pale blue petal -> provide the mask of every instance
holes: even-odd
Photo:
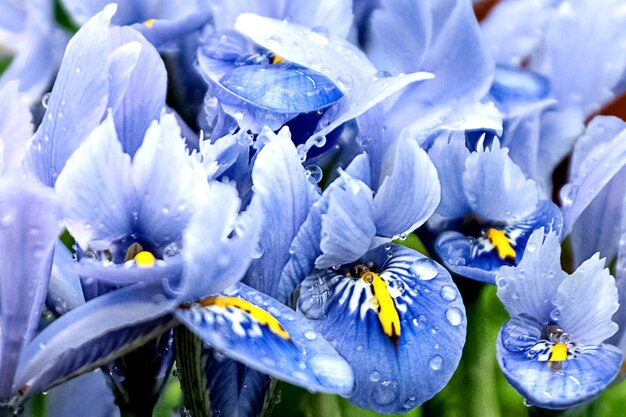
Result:
[[[534,231],[529,239],[522,259],[516,267],[502,267],[496,275],[497,294],[511,317],[525,313],[540,322],[550,318],[551,311],[555,308],[552,298],[566,275],[561,269],[560,258],[560,242],[557,234],[553,233],[544,234],[543,227]]]
[[[196,192],[196,181],[203,181],[197,175],[188,152],[175,116],[171,114],[164,114],[159,123],[153,122],[145,133],[145,137],[132,162],[130,177],[132,181],[137,199],[137,212],[136,227],[141,237],[162,248],[172,242],[179,242],[195,208]]]
[[[129,183],[130,173],[130,157],[122,151],[121,145],[117,138],[112,116],[110,116],[89,135],[87,139],[68,160],[65,168],[57,180],[56,187],[63,206],[64,218],[67,228],[80,246],[85,250],[91,244],[98,249],[104,249],[110,242],[131,234],[133,230],[132,225],[131,208],[133,204],[132,187]]]
[[[262,222],[260,206],[258,199],[253,198],[246,211],[239,214],[241,203],[235,186],[215,182],[198,197],[202,199],[192,217],[183,237],[183,247],[184,269],[180,285],[169,289],[180,301],[190,302],[226,288],[239,281],[244,275],[256,253]]]
[[[185,325],[205,342],[223,354],[261,372],[314,391],[348,394],[353,384],[353,375],[350,366],[339,356],[325,339],[318,335],[302,316],[276,300],[242,284],[237,284],[224,291],[223,296],[242,298],[272,315],[287,333],[289,337],[284,338],[256,320],[253,315],[239,309],[213,306],[203,307],[197,304],[176,310],[176,315]]]
[[[533,60],[531,65],[550,77],[552,94],[559,100],[560,107],[576,106],[582,108],[584,114],[588,115],[599,110],[614,98],[612,89],[618,84],[626,67],[626,14],[617,11],[623,4],[618,0],[609,0],[599,4],[591,1],[573,2],[562,2],[552,15],[546,29],[544,45],[540,53]],[[572,53],[577,53],[576,63],[571,62]]]
[[[234,360],[229,359],[222,354],[215,352],[207,347],[203,353],[207,356],[206,370],[207,378],[207,386],[212,415],[219,416],[257,417],[263,408],[266,393],[270,383],[270,377],[252,369]]]
[[[88,258],[84,258],[74,265],[75,272],[85,279],[92,279],[93,283],[106,285],[111,283],[115,286],[140,282],[149,283],[160,283],[164,280],[175,282],[181,276],[183,269],[183,260],[179,257],[169,257],[164,260],[157,260],[153,268],[144,268],[136,266],[131,262],[127,264],[117,264],[110,262],[102,262],[98,260],[92,260]]]
[[[109,74],[106,70],[113,64],[109,58],[110,52],[107,36],[110,20],[116,9],[115,5],[107,7],[82,27],[69,44],[48,103],[48,108],[41,123],[30,144],[26,158],[26,166],[43,182],[48,185],[53,185],[68,158],[93,129],[97,127],[105,115],[109,92]],[[122,59],[124,55],[116,54],[117,59]]]
[[[620,171],[626,163],[626,131],[622,131],[609,141],[605,141],[587,152],[579,155],[585,159],[578,165],[578,170],[566,185],[560,191],[564,224],[563,236],[569,234],[577,220],[583,212],[602,190]],[[580,153],[576,151],[575,155]]]
[[[163,6],[149,19],[155,19],[148,25],[144,22],[139,21],[131,27],[141,33],[146,39],[149,42],[157,48],[167,50],[171,42],[182,39],[193,32],[199,30],[210,21],[212,14],[209,10],[203,10],[204,6],[198,7],[192,7],[188,10],[189,14],[181,17],[169,15],[165,13],[159,13]],[[166,4],[173,6],[172,8],[176,7],[175,2],[167,2]],[[182,3],[186,6],[190,3]]]
[[[526,179],[520,168],[509,158],[507,148],[501,148],[496,140],[490,149],[485,147],[472,154],[467,158],[463,175],[464,190],[469,204],[476,213],[492,220],[518,220],[532,213],[536,208],[539,196],[537,187],[534,181]]]
[[[17,171],[21,165],[26,149],[27,144],[33,132],[32,117],[29,109],[22,99],[18,89],[18,81],[12,81],[0,89],[0,136],[2,143],[2,159],[0,162],[0,172]]]
[[[618,299],[620,307],[614,317],[615,322],[619,324],[620,327],[617,333],[608,342],[617,346],[624,351],[626,348],[626,330],[624,324],[626,321],[626,238],[626,203],[624,203],[622,207],[622,214],[620,227],[618,253],[615,268],[615,272],[616,284],[618,288]]]
[[[113,395],[108,387],[104,376],[100,370],[98,370],[79,377],[49,391],[46,397],[46,417],[65,417],[73,415],[78,415],[94,417],[119,417],[119,410],[115,404]]]
[[[155,48],[142,36],[133,29],[123,27],[111,29],[109,42],[112,47],[118,47],[133,42],[138,42],[140,46],[140,51],[137,57],[137,63],[133,66],[130,78],[126,84],[122,101],[115,107],[115,123],[117,131],[125,152],[133,156],[141,144],[145,131],[153,120],[158,120],[165,105],[165,98],[167,83],[167,76],[163,62]]]
[[[443,133],[440,137],[436,138],[428,153],[437,170],[438,177],[441,184],[441,201],[435,213],[444,218],[453,219],[461,217],[472,210],[468,204],[463,191],[463,173],[466,159],[471,154],[465,145],[465,133],[457,132]]]
[[[529,56],[541,40],[550,15],[549,0],[528,1],[522,0],[499,1],[486,18],[481,22],[482,36],[486,47],[497,63],[515,66],[519,66],[525,58]]]
[[[302,283],[298,307],[324,337],[331,341],[352,366],[355,374],[355,387],[348,398],[353,404],[382,413],[405,413],[433,396],[446,385],[457,366],[465,339],[465,310],[455,285],[447,271],[433,261],[410,249],[394,245],[388,251],[383,246],[368,253],[359,262],[374,262],[380,275],[388,285],[398,312],[400,326],[397,347],[387,334],[383,333],[372,299],[370,286],[358,278],[348,277],[332,270],[316,271]]]
[[[404,133],[396,144],[395,150],[389,147],[386,159],[383,163],[380,183],[374,197],[374,221],[376,225],[376,232],[378,236],[392,237],[408,233],[420,226],[432,215],[439,204],[441,196],[441,188],[435,166],[431,161],[428,155],[407,133]]]
[[[435,242],[434,250],[448,269],[459,275],[479,281],[491,284],[495,284],[496,274],[497,270],[502,266],[504,262],[498,258],[491,256],[486,259],[479,259],[475,262],[472,255],[472,247],[478,244],[474,238],[466,236],[456,231],[447,231],[439,235]]]
[[[3,351],[0,357],[0,401],[11,398],[11,386],[18,359],[24,344],[28,342],[37,326],[45,298],[50,275],[54,244],[61,230],[61,215],[58,203],[52,191],[32,181],[4,177],[0,182],[0,314],[1,321],[0,342]]]
[[[85,300],[81,285],[80,279],[73,267],[75,263],[72,253],[58,240],[55,246],[55,249],[50,281],[46,303],[48,307],[52,311],[58,316],[62,315],[75,308],[85,303]]]
[[[244,282],[266,294],[278,297],[279,278],[289,258],[289,248],[300,227],[304,222],[312,205],[320,195],[317,187],[306,177],[297,150],[288,135],[276,135],[271,132],[265,132],[265,136],[269,141],[256,156],[252,173],[254,192],[261,205],[263,228],[259,243],[262,256],[252,262],[251,269]],[[279,301],[287,302],[286,298]]]
[[[603,345],[584,348],[582,353],[578,357],[562,362],[562,369],[556,372],[551,369],[547,362],[542,362],[528,356],[527,351],[521,350],[522,346],[506,346],[509,338],[538,331],[529,328],[529,324],[518,321],[514,318],[505,324],[498,337],[496,355],[500,366],[509,383],[526,399],[529,404],[544,408],[555,409],[565,409],[582,403],[599,394],[610,384],[617,374],[621,365],[622,355],[620,350],[610,345]],[[528,343],[538,336],[536,333],[526,339]],[[526,347],[531,347],[527,342]]]
[[[26,348],[22,354],[13,387],[15,391],[20,390],[27,396],[40,392],[71,378],[96,368],[130,351],[157,336],[174,325],[173,317],[169,313],[176,307],[177,303],[163,296],[160,288],[156,286],[148,287],[138,284],[96,298],[57,319],[39,334]]]
[[[608,268],[605,268],[605,261],[596,254],[584,263],[570,276],[565,279],[558,288],[555,304],[561,314],[558,323],[560,327],[569,333],[572,340],[581,345],[599,345],[618,331],[618,325],[611,319],[618,309],[618,293],[614,278],[610,274]]]
[[[343,173],[334,183],[332,188],[327,189],[328,197],[328,209],[321,217],[322,222],[320,248],[322,253],[315,261],[315,268],[325,268],[355,261],[367,252],[377,231],[374,221],[374,209],[371,189],[361,181],[350,177],[347,173]]]

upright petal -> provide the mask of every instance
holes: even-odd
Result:
[[[65,221],[69,231],[83,249],[87,249],[90,244],[97,249],[105,249],[110,242],[130,234],[133,230],[131,213],[133,204],[132,188],[129,183],[130,173],[130,156],[124,153],[116,133],[112,115],[110,113],[108,118],[90,134],[88,138],[68,160],[65,168],[57,180],[56,189],[62,201]]]
[[[29,109],[23,101],[18,89],[18,81],[13,81],[4,86],[0,91],[0,140],[3,146],[2,150],[3,156],[1,163],[0,171],[4,172],[11,171],[17,171],[21,165],[26,149],[28,141],[32,133],[33,126],[31,121],[32,117]]]
[[[59,316],[85,303],[85,299],[81,285],[80,279],[73,268],[75,264],[72,253],[64,245],[59,239],[55,246],[54,257],[52,266],[51,275],[46,303],[49,309]]]
[[[5,177],[0,182],[0,317],[1,321],[0,340],[2,351],[0,358],[0,401],[11,398],[13,377],[23,345],[29,341],[38,323],[47,291],[55,242],[61,230],[61,215],[58,203],[52,191],[33,181]]]
[[[262,219],[263,227],[259,243],[262,256],[258,259],[253,260],[250,271],[245,280],[247,284],[271,296],[278,297],[279,278],[289,258],[289,248],[299,229],[309,212],[312,205],[319,196],[317,188],[306,176],[299,156],[293,143],[288,136],[266,132],[269,141],[258,154],[255,160],[252,175],[255,196],[260,202],[263,213]]]

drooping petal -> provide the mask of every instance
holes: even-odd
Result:
[[[21,357],[13,388],[27,396],[40,392],[71,378],[96,368],[123,354],[128,352],[157,336],[175,324],[170,312],[178,305],[175,301],[167,299],[159,286],[147,286],[138,284],[96,298],[60,317],[40,333],[25,349]]]
[[[174,115],[164,114],[159,122],[153,122],[146,132],[144,140],[134,157],[132,164],[131,178],[138,201],[136,226],[141,236],[159,247],[164,247],[172,242],[179,242],[195,208],[196,190],[195,182],[198,180],[181,134],[180,128]]]
[[[30,111],[26,105],[22,100],[18,88],[18,81],[13,81],[4,86],[0,91],[0,140],[2,143],[2,159],[0,169],[1,172],[16,171],[20,166],[25,153],[27,144],[32,134],[32,117]]]
[[[348,400],[361,407],[370,408],[379,413],[402,413],[412,409],[433,396],[445,386],[458,364],[465,338],[465,311],[455,285],[446,270],[428,258],[409,249],[395,245],[388,251],[383,246],[365,255],[359,262],[373,262],[386,290],[376,286],[376,294],[362,278],[348,277],[332,270],[316,271],[302,283],[298,308],[312,323],[320,333],[335,345],[338,351],[352,366],[355,373],[355,386]],[[394,310],[398,317],[394,325],[396,340],[386,331],[384,322],[393,317]]]
[[[327,341],[316,333],[313,329],[300,315],[276,300],[242,284],[236,284],[220,294],[217,294],[187,308],[179,308],[176,312],[177,318],[205,342],[223,354],[261,372],[314,391],[346,394],[352,389],[353,377],[351,368],[334,350]]]
[[[571,338],[581,345],[599,345],[618,331],[618,325],[612,321],[612,316],[618,311],[618,293],[614,278],[610,275],[609,271],[605,266],[605,261],[596,254],[584,263],[570,276],[566,278],[559,286],[555,301],[555,305],[560,313],[559,323],[560,327],[569,333]]]
[[[387,159],[383,162],[381,183],[376,191],[373,202],[374,206],[374,218],[377,236],[393,237],[410,232],[425,222],[433,213],[440,203],[441,189],[436,169],[426,152],[405,132],[396,144],[395,152],[392,147],[388,152]]]
[[[575,358],[564,361],[560,370],[555,371],[545,362],[530,358],[526,351],[517,346],[507,348],[507,340],[513,333],[513,337],[532,334],[531,330],[517,322],[514,326],[519,327],[515,330],[511,329],[514,319],[511,319],[501,330],[497,343],[497,358],[500,366],[510,384],[519,391],[530,404],[549,409],[563,409],[575,406],[597,395],[609,385],[618,373],[623,355],[619,349],[611,345],[603,345],[583,348],[582,353]],[[526,336],[528,342],[533,338]]]
[[[119,411],[114,402],[113,396],[101,371],[97,370],[72,380],[49,391],[46,398],[46,416],[51,417],[65,417],[71,415],[88,415],[92,417],[119,417]]]
[[[271,132],[266,132],[269,141],[261,150],[255,159],[252,176],[255,195],[259,200],[263,214],[262,218],[263,226],[259,243],[263,256],[254,260],[250,271],[244,282],[266,294],[278,297],[279,278],[289,258],[289,248],[299,229],[309,212],[312,205],[319,196],[319,192],[306,176],[294,144],[287,135],[276,135]]]
[[[91,245],[98,249],[104,249],[112,241],[131,234],[133,230],[131,212],[134,204],[131,185],[129,184],[130,172],[130,156],[124,153],[116,133],[112,115],[109,115],[106,120],[91,133],[88,138],[68,160],[65,168],[57,180],[56,189],[62,201],[65,221],[68,229],[79,245],[85,249]]]
[[[0,182],[0,316],[1,320],[0,341],[2,352],[0,359],[0,400],[8,400],[12,395],[11,385],[19,356],[24,344],[29,341],[38,323],[46,294],[48,285],[55,241],[61,230],[61,215],[59,205],[52,191],[31,180],[4,177]]]
[[[266,393],[270,382],[270,377],[225,356],[207,347],[204,352],[207,357],[206,369],[207,379],[207,386],[211,409],[213,415],[220,415],[244,417],[257,417],[262,410]]]
[[[511,318],[521,314],[527,314],[539,321],[549,318],[554,307],[552,298],[565,276],[560,263],[560,245],[558,235],[554,233],[545,234],[544,230],[541,228],[534,231],[529,239],[522,259],[516,267],[502,267],[499,271],[496,278],[497,294]]]
[[[486,148],[480,149],[475,153],[470,154],[466,161],[463,177],[464,190],[469,204],[475,212],[491,220],[518,220],[532,213],[537,206],[539,195],[535,182],[526,178],[519,167],[515,165],[508,155],[508,149],[500,147],[496,139],[490,149]]]

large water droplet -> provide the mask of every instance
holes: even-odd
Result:
[[[342,74],[338,77],[337,81],[338,87],[343,91],[348,91],[352,90],[354,83],[353,77],[351,75],[347,74]]]
[[[447,301],[451,301],[455,300],[457,296],[457,292],[454,287],[450,286],[443,286],[441,290],[441,296],[443,299]]]
[[[576,197],[578,190],[578,186],[573,184],[567,184],[560,190],[560,195],[562,203],[566,206],[571,205]]]
[[[560,310],[556,308],[550,312],[550,317],[552,321],[556,322],[560,320],[561,316]]]
[[[435,278],[438,274],[438,268],[436,263],[432,259],[428,258],[420,258],[411,265],[409,269],[415,276],[421,280],[431,280]]]
[[[388,380],[384,380],[378,385],[374,391],[373,399],[376,404],[381,405],[386,405],[391,403],[397,398],[398,394],[398,390],[397,383],[393,381]]]
[[[322,135],[320,135],[315,137],[314,136],[313,142],[316,147],[323,147],[326,143],[327,141],[326,136]]]
[[[315,165],[310,165],[305,168],[305,173],[307,177],[312,183],[316,184],[320,182],[323,176],[323,172],[321,168],[319,166]]]
[[[430,368],[433,370],[437,371],[441,369],[444,361],[442,356],[439,355],[435,355],[430,359],[429,364]]]
[[[42,96],[41,101],[42,106],[46,109],[48,109],[49,105],[49,103],[50,93],[47,93]]]
[[[463,319],[463,315],[460,309],[456,308],[457,307],[452,307],[446,311],[446,317],[450,324],[454,326],[456,326],[460,325]]]
[[[375,370],[371,372],[369,376],[370,381],[375,382],[381,381],[380,380],[381,376],[379,372]]]
[[[348,387],[352,385],[353,381],[353,372],[349,365],[344,361],[337,361],[334,356],[321,354],[313,357],[309,360],[309,364],[313,373],[317,376],[319,382],[330,387]]]

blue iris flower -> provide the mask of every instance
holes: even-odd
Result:
[[[25,346],[32,338],[37,327],[45,298],[49,281],[55,242],[61,230],[61,213],[58,201],[53,191],[31,179],[25,180],[17,175],[27,142],[32,132],[31,116],[18,91],[18,82],[11,82],[0,90],[0,136],[2,140],[3,154],[0,160],[0,294],[0,365],[0,409],[18,393],[12,388],[19,357]]]
[[[389,243],[392,238],[405,235],[426,221],[438,205],[440,189],[436,172],[426,153],[407,134],[377,150],[374,146],[369,153],[361,153],[329,186],[312,205],[309,213],[290,246],[288,261],[275,291],[285,300],[299,284],[298,310],[305,315],[320,334],[330,341],[353,368],[355,376],[354,387],[347,397],[356,405],[387,413],[408,411],[430,398],[446,384],[458,364],[465,337],[465,311],[455,285],[446,271],[432,260],[412,250]]]
[[[614,346],[602,344],[617,331],[618,325],[611,320],[618,307],[618,295],[614,280],[605,267],[604,260],[595,255],[581,265],[573,274],[569,275],[561,270],[559,236],[539,229],[530,236],[524,256],[517,267],[503,267],[498,273],[496,280],[497,292],[511,318],[501,329],[497,342],[497,355],[498,361],[508,381],[532,404],[543,408],[562,409],[574,406],[594,397],[607,387],[618,373],[622,362],[622,351]]]
[[[440,135],[428,151],[440,175],[443,190],[442,201],[429,225],[433,231],[439,234],[435,242],[435,250],[448,268],[461,275],[484,282],[493,283],[498,269],[506,265],[515,265],[521,260],[530,234],[538,228],[560,232],[562,223],[560,211],[551,201],[545,199],[534,181],[526,178],[519,167],[509,157],[507,148],[500,147],[498,139],[494,139],[489,147],[484,136],[478,141],[476,151],[470,152],[466,145],[466,135],[458,133]]]

